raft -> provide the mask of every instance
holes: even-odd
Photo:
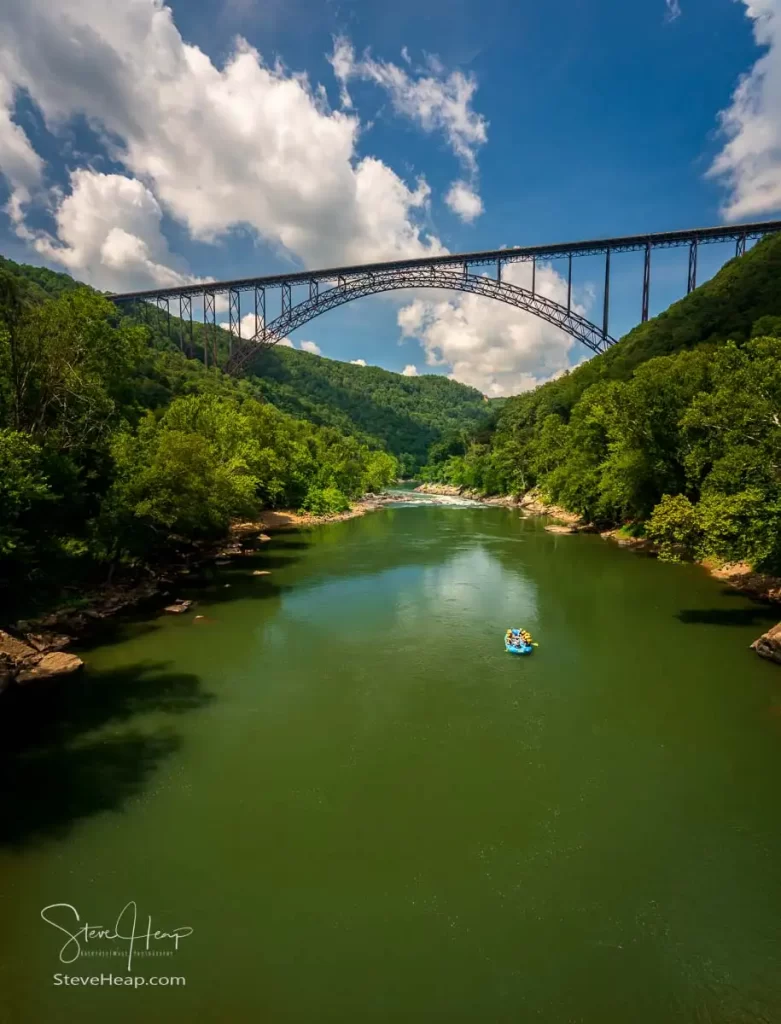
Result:
[[[514,654],[530,654],[533,650],[533,646],[522,643],[520,646],[514,646],[505,641],[505,645],[507,652]]]
[[[511,643],[505,638],[505,648],[508,653],[517,654],[530,654],[533,650],[533,644],[528,644],[520,638],[520,630],[512,630],[512,635],[514,640],[521,641],[518,643]]]

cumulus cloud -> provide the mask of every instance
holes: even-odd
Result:
[[[491,299],[470,294],[461,294],[452,299],[441,300],[418,297],[399,311],[397,319],[403,336],[418,338],[425,350],[427,365],[448,367],[452,378],[475,387],[490,397],[510,395],[533,388],[544,381],[561,374],[571,365],[574,340],[557,328],[532,315]],[[536,291],[564,305],[567,301],[567,282],[549,266],[537,266]],[[528,263],[506,265],[503,270],[503,280],[522,287],[531,288],[531,268]],[[582,315],[588,313],[583,305],[573,303],[573,309]]]
[[[722,211],[729,221],[752,217],[781,209],[781,0],[740,0],[745,4],[747,17],[752,20],[755,42],[765,51],[739,83],[734,92],[730,106],[720,114],[721,129],[728,140],[709,171],[710,176],[720,178],[729,188],[729,196]]]
[[[424,213],[430,191],[423,179],[409,185],[378,158],[357,158],[358,118],[346,112],[329,110],[322,88],[313,89],[305,75],[289,73],[280,63],[269,67],[254,48],[239,38],[223,66],[218,66],[198,47],[184,43],[163,0],[57,0],[5,0],[0,48],[0,73],[12,88],[26,88],[53,132],[79,114],[102,134],[111,156],[152,195],[164,211],[183,224],[194,238],[210,242],[236,228],[248,226],[260,237],[311,267],[441,253],[443,246],[421,228],[417,215]],[[142,249],[123,258],[133,267],[146,261]],[[30,158],[18,133],[13,133],[15,148]]]
[[[358,60],[351,43],[345,37],[337,37],[330,60],[341,89],[342,104],[347,109],[352,109],[352,101],[347,88],[350,80],[357,79],[372,82],[385,90],[397,115],[407,118],[427,133],[441,133],[468,173],[471,186],[463,185],[473,196],[471,210],[476,202],[483,206],[474,191],[477,172],[477,149],[487,141],[487,120],[473,109],[472,102],[477,86],[475,78],[458,71],[448,72],[435,57],[429,57],[427,67],[413,70],[406,47],[401,56],[409,68],[373,59],[368,51]],[[472,220],[478,214],[473,212],[466,220]]]
[[[413,376],[417,376],[418,372],[416,366],[413,364],[407,364],[402,371],[402,375],[410,377]]]
[[[322,355],[321,350],[317,344],[313,341],[305,340],[300,343],[300,348],[304,351],[316,355]]]
[[[157,286],[173,286],[192,282],[196,279],[176,267],[177,261],[170,252],[161,230],[162,211],[153,194],[140,181],[116,174],[104,174],[85,169],[77,169],[70,176],[71,193],[61,198],[54,211],[57,233],[56,239],[46,232],[25,230],[25,235],[37,251],[46,258],[63,266],[75,276],[102,290],[140,290]]]
[[[243,315],[240,319],[240,333],[242,339],[252,339],[255,335],[255,317],[254,312]],[[217,324],[228,332],[230,329],[230,320],[225,321],[221,321]],[[290,339],[286,338],[283,342],[278,343],[283,344],[287,347],[294,347]],[[259,319],[259,326],[262,326],[263,320]]]
[[[351,364],[365,367],[367,364],[365,360],[361,358],[349,361]]]
[[[456,215],[464,222],[470,223],[483,213],[483,204],[479,195],[464,181],[456,181],[452,185],[445,198],[445,202]]]

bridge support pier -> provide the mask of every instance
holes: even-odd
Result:
[[[689,253],[689,262],[688,283],[687,294],[692,294],[690,293],[697,288],[697,266],[698,246],[696,241],[693,241],[690,246]]]
[[[187,295],[179,295],[179,317],[180,321],[179,328],[179,343],[180,351],[184,352],[185,348],[184,342],[185,326],[185,320],[187,319],[189,326],[189,342],[187,347],[188,355],[191,354],[193,338],[192,317],[192,307],[191,296]]]
[[[256,286],[254,290],[254,303],[255,333],[254,340],[257,341],[262,331],[262,336],[261,340],[265,340],[266,308],[266,297],[265,288],[260,288]]]
[[[536,293],[536,258],[532,258],[532,286],[531,290],[533,297]]]
[[[648,321],[649,317],[650,284],[651,270],[651,245],[648,241],[645,250],[643,285],[642,304],[642,315],[641,320],[643,323]]]
[[[237,289],[229,289],[229,358],[231,358],[233,353],[233,343],[234,335],[241,343],[241,326],[240,291]]]
[[[281,286],[281,310],[283,316],[289,313],[292,307],[292,290],[290,282],[283,282]]]
[[[570,253],[568,257],[568,286],[567,307],[567,311],[571,312],[572,286],[572,254]]]
[[[216,313],[216,306],[215,293],[204,291],[203,298],[204,336],[203,342],[204,352],[204,364],[207,368],[209,364],[209,345],[211,340],[213,348],[213,365],[217,364]]]
[[[170,306],[168,297],[162,296],[158,297],[157,304],[158,310],[165,313],[165,323],[166,333],[169,338],[171,333],[170,328]]]
[[[603,328],[602,333],[605,340],[609,337],[609,315],[610,293],[610,270],[611,252],[608,248],[606,252],[605,267],[604,300],[603,313]]]
[[[738,237],[736,241],[736,257],[740,257],[744,255],[746,251],[746,236],[745,234]]]

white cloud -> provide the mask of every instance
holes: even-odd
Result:
[[[397,114],[409,119],[427,133],[440,132],[469,174],[473,196],[477,169],[476,150],[487,141],[487,120],[473,109],[472,102],[477,86],[475,78],[458,71],[447,72],[437,58],[429,56],[426,69],[408,70],[398,65],[373,59],[367,50],[362,59],[357,59],[351,43],[344,36],[334,40],[334,48],[330,60],[341,88],[342,103],[348,110],[353,106],[346,85],[352,79],[371,81],[386,91]],[[401,53],[406,65],[412,64],[406,47]]]
[[[44,164],[33,148],[24,130],[11,119],[15,97],[15,91],[11,83],[0,72],[0,171],[6,178],[10,187],[10,196],[5,209],[14,225],[21,225],[23,221],[23,207],[30,200],[32,191],[40,186],[42,180]]]
[[[357,365],[365,367],[367,364],[365,360],[360,358],[359,359],[351,360],[350,363],[354,365]]]
[[[353,108],[353,103],[346,85],[353,72],[355,61],[355,56],[352,44],[345,37],[339,37],[334,40],[334,47],[332,53],[328,58],[333,68],[335,76],[340,84],[340,100],[343,107],[349,110]]]
[[[242,339],[248,340],[254,337],[255,333],[255,316],[253,311],[240,317],[240,333]],[[230,330],[230,320],[219,322],[219,326],[228,331]],[[285,340],[286,347],[293,347],[292,343],[289,338]],[[261,318],[259,324],[261,327],[263,322]]]
[[[681,16],[682,11],[680,5],[679,0],[665,0],[666,10],[665,20],[668,22],[672,22]]]
[[[404,337],[418,337],[425,351],[427,365],[448,367],[452,378],[475,387],[490,397],[514,394],[529,389],[564,372],[571,364],[571,353],[576,342],[562,331],[534,316],[492,299],[470,294],[460,294],[452,299],[439,300],[418,297],[398,312],[398,322]],[[565,306],[567,299],[567,282],[549,266],[537,266],[536,288],[539,293]],[[506,265],[503,269],[503,280],[530,289],[532,269],[528,263]],[[584,316],[587,310],[580,304],[573,304],[573,309]]]
[[[479,195],[464,181],[455,181],[445,197],[445,202],[456,215],[464,222],[470,223],[483,213],[483,204]]]
[[[328,109],[323,89],[312,89],[305,75],[293,74],[279,64],[271,67],[240,37],[224,65],[218,67],[203,51],[182,41],[170,9],[159,0],[57,0],[5,0],[0,45],[0,70],[14,86],[27,89],[53,132],[79,114],[103,135],[112,157],[145,187],[164,211],[186,226],[195,239],[211,241],[237,228],[249,226],[258,236],[311,266],[426,255],[444,251],[439,240],[424,233],[417,218],[426,205],[430,189],[422,180],[409,187],[390,167],[374,157],[357,158],[356,146],[360,125],[356,116]],[[135,270],[156,258],[138,249],[120,258]],[[96,265],[80,265],[80,271],[96,281],[102,272]]]
[[[175,267],[176,260],[170,253],[160,227],[163,212],[152,194],[140,181],[115,174],[104,174],[81,168],[70,174],[71,193],[60,199],[54,213],[57,230],[57,241],[45,232],[25,232],[34,248],[48,259],[62,265],[75,276],[103,290],[131,290],[190,283],[196,279]]]
[[[413,364],[407,364],[402,371],[402,375],[409,377],[418,375],[417,367]]]
[[[321,350],[315,342],[306,340],[300,343],[300,348],[304,351],[316,355],[321,355]]]
[[[753,22],[753,33],[757,45],[766,51],[740,81],[733,95],[731,104],[720,116],[722,130],[728,140],[709,171],[709,176],[721,178],[729,188],[729,197],[722,211],[729,220],[754,217],[781,209],[781,0],[740,0],[746,5],[746,14]]]

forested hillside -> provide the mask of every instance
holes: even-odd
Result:
[[[317,423],[330,425],[378,439],[402,460],[404,475],[411,475],[425,462],[429,447],[445,433],[454,430],[471,430],[485,422],[489,405],[479,391],[439,375],[406,377],[372,366],[365,367],[335,360],[325,359],[285,347],[275,347],[260,355],[252,367],[260,391],[268,400],[285,411]]]
[[[332,426],[382,447],[399,458],[402,475],[412,475],[425,463],[429,447],[448,431],[472,430],[482,424],[488,415],[488,404],[479,391],[440,375],[405,377],[382,369],[322,358],[296,349],[275,347],[263,351],[253,362],[247,375],[252,381],[254,394],[293,416],[324,426]],[[42,301],[79,287],[68,275],[0,259],[0,268],[16,278],[25,301]],[[172,316],[170,340],[163,315],[150,307],[145,310],[145,324],[154,343],[162,349],[176,350],[181,321]],[[193,325],[196,354],[202,358],[203,328],[198,322]],[[221,357],[227,357],[228,333],[218,335]]]
[[[15,273],[7,261],[0,270],[0,608],[16,610],[32,592],[57,597],[64,582],[72,586],[110,576],[119,568],[151,564],[193,544],[222,537],[234,517],[253,517],[262,507],[293,506],[319,514],[339,511],[364,491],[382,489],[398,475],[399,461],[376,440],[369,443],[330,427],[322,427],[289,416],[267,402],[251,379],[238,381],[150,341],[154,333],[120,314],[114,305],[90,289],[61,284],[61,275]],[[61,291],[57,298],[45,299],[44,290]]]
[[[632,331],[605,355],[594,358],[568,375],[505,403],[492,430],[480,432],[467,445],[455,436],[434,446],[426,477],[493,493],[521,493],[537,486],[550,499],[590,519],[613,523],[631,522],[657,540],[668,558],[680,553],[749,561],[761,568],[781,568],[781,238],[774,235],[723,268],[717,276],[658,317]]]

